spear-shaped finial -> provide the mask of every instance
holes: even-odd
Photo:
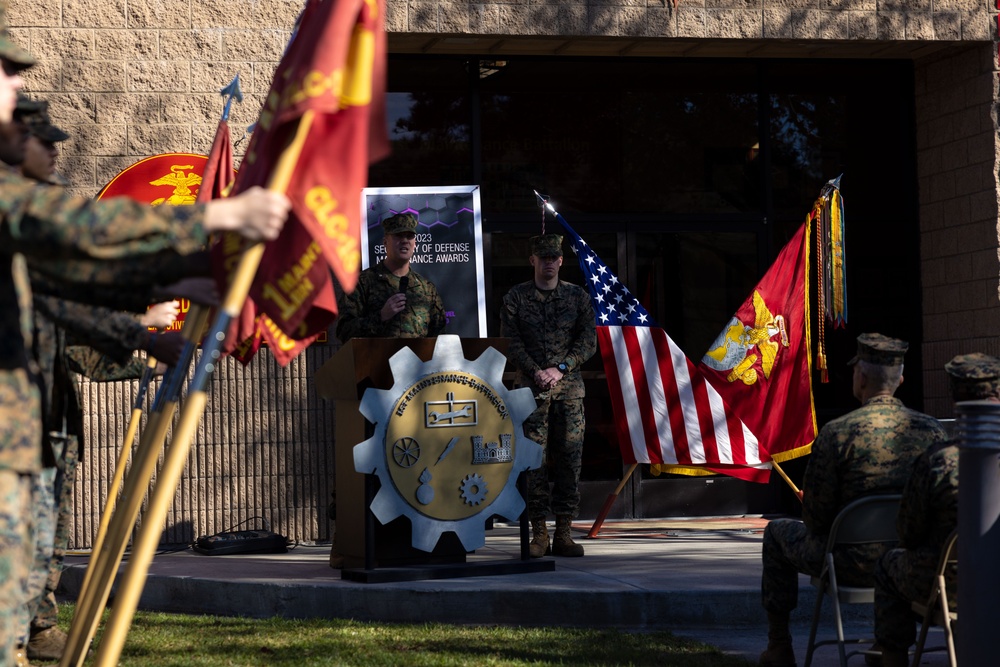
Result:
[[[820,197],[824,199],[828,198],[832,190],[840,190],[840,182],[843,175],[842,173],[835,178],[828,181],[821,189]]]
[[[222,116],[222,121],[228,121],[232,102],[234,98],[238,103],[242,103],[243,99],[243,94],[240,85],[240,78],[238,72],[230,83],[220,90],[220,94],[226,99]]]
[[[549,202],[550,198],[548,196],[540,194],[537,190],[533,190],[536,197],[537,202],[540,207],[551,212],[553,215],[557,214],[554,208]]]

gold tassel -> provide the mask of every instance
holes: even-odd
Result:
[[[825,301],[825,287],[824,280],[826,263],[825,258],[825,245],[823,241],[824,232],[823,228],[822,199],[818,199],[808,217],[808,221],[815,226],[816,242],[815,247],[817,282],[817,326],[818,330],[817,343],[817,367],[820,371],[820,383],[829,383],[826,361],[825,346],[825,320],[826,316]]]
[[[831,196],[830,204],[831,214],[831,258],[832,262],[831,273],[832,290],[831,319],[836,327],[843,327],[846,323],[846,299],[845,278],[846,274],[845,259],[843,214],[843,205],[841,196],[838,190],[834,190]]]

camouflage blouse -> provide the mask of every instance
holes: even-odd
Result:
[[[826,536],[839,509],[861,496],[883,493],[901,493],[916,460],[925,450],[947,438],[945,431],[935,418],[905,407],[899,399],[891,396],[875,396],[862,407],[824,425],[816,439],[803,481],[803,520],[812,533]]]
[[[0,252],[7,267],[0,271],[0,410],[0,468],[28,474],[39,470],[41,463],[41,393],[34,344],[31,292],[25,259],[15,255],[19,252],[32,259],[45,259],[60,278],[74,280],[77,268],[69,267],[61,275],[58,260],[76,260],[74,266],[81,267],[92,261],[86,279],[113,286],[125,275],[134,276],[150,265],[142,258],[169,249],[184,255],[202,248],[208,238],[202,225],[204,206],[154,208],[123,198],[101,201],[71,196],[61,187],[38,184],[7,169],[0,169]],[[120,261],[104,264],[109,258]]]
[[[381,263],[362,271],[355,290],[342,298],[339,308],[340,312],[336,332],[339,339],[344,342],[352,338],[404,338],[435,337],[444,332],[447,323],[441,298],[434,284],[411,269],[408,274],[408,284],[406,290],[406,309],[386,322],[382,321],[380,311],[390,297],[400,291],[399,279]]]
[[[534,383],[534,371],[554,367],[564,362],[568,369],[563,379],[548,394],[550,398],[559,400],[581,398],[585,395],[584,382],[578,370],[596,351],[596,320],[589,296],[583,288],[561,280],[555,289],[546,295],[538,290],[532,280],[515,286],[504,297],[501,312],[501,334],[510,338],[508,357],[510,364],[518,371],[518,385],[531,387],[537,396],[540,390]]]

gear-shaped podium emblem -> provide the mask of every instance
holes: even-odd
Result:
[[[373,513],[383,525],[403,515],[411,521],[412,547],[430,553],[444,532],[454,532],[468,552],[485,545],[485,523],[494,514],[516,521],[526,505],[515,485],[520,472],[542,466],[543,447],[523,436],[523,421],[536,407],[530,389],[506,390],[501,381],[507,358],[491,347],[474,360],[465,360],[460,337],[452,335],[438,336],[432,358],[424,363],[408,348],[401,349],[388,360],[395,381],[391,390],[366,389],[359,410],[376,428],[373,436],[354,447],[355,471],[378,476],[382,486],[370,505]]]

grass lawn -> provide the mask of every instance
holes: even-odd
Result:
[[[411,666],[513,666],[586,665],[591,666],[634,665],[696,667],[747,667],[748,661],[724,655],[712,647],[676,637],[666,632],[646,633],[570,628],[469,627],[438,624],[416,625],[375,624],[333,619],[325,620],[252,619],[139,612],[135,617],[120,662],[121,667],[258,666],[264,665],[392,667]],[[64,629],[69,625],[73,605],[63,605],[59,613]]]

